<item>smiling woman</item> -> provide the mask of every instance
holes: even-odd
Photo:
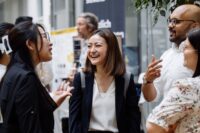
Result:
[[[138,106],[138,99],[136,90],[134,89],[135,85],[133,79],[133,75],[132,75],[126,79],[130,81],[127,88],[124,87],[125,81],[124,75],[126,72],[125,68],[125,64],[119,47],[118,42],[116,37],[112,31],[108,29],[102,29],[95,31],[88,41],[88,50],[87,55],[86,66],[84,71],[85,77],[85,87],[81,89],[81,78],[80,73],[76,73],[74,80],[74,89],[72,93],[73,95],[70,100],[69,109],[69,125],[70,133],[140,133],[140,112]],[[124,93],[124,90],[128,90]]]
[[[35,66],[39,63],[44,61],[48,61],[52,59],[51,49],[52,45],[49,41],[44,35],[45,31],[41,25],[30,22],[24,22],[17,25],[9,32],[8,36],[10,45],[12,49],[11,61],[8,65],[7,70],[4,76],[0,85],[0,105],[3,117],[3,121],[1,129],[2,133],[53,133],[54,124],[53,115],[53,111],[61,104],[65,97],[72,94],[68,91],[66,92],[60,91],[53,96],[61,96],[54,100],[52,99],[40,81],[35,71]]]

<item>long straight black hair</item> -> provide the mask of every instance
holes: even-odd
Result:
[[[200,74],[200,28],[192,30],[187,34],[187,37],[193,48],[197,51],[198,57],[198,59],[196,69],[193,75],[193,77],[199,76]]]
[[[9,33],[8,35],[9,39],[9,42],[12,50],[12,54],[11,61],[8,65],[7,69],[9,69],[12,64],[13,64],[14,57],[17,53],[22,62],[31,68],[34,69],[33,61],[30,54],[28,47],[27,48],[26,44],[28,40],[33,42],[36,46],[37,49],[38,36],[39,37],[41,37],[40,32],[39,32],[37,24],[31,23],[33,22],[25,21],[27,22],[23,22],[16,25],[15,26]]]

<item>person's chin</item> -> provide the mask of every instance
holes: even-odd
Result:
[[[172,36],[169,38],[170,42],[175,42],[176,38],[175,40],[175,37]]]
[[[52,56],[51,55],[47,57],[44,61],[45,62],[51,61],[52,60]]]
[[[187,65],[187,62],[185,61],[184,60],[183,65],[184,67],[189,68]]]
[[[79,33],[78,36],[78,37],[83,38],[83,35]]]

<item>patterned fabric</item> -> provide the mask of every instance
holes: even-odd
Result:
[[[148,118],[147,122],[148,121],[152,123],[156,124],[164,128],[168,128],[168,126],[172,125],[177,124],[177,129],[176,127],[175,133],[200,133],[200,77],[195,77],[197,78],[189,78],[176,81],[172,87],[172,88],[164,99],[153,111]]]
[[[175,81],[179,79],[188,78],[192,77],[193,73],[194,72],[183,65],[184,63],[184,57],[182,52],[174,45],[173,43],[172,48],[169,49],[159,58],[163,60],[161,63],[162,66],[161,71],[161,76],[154,81],[154,85],[156,89],[157,93],[157,95],[155,99],[154,98],[154,102],[161,102],[162,97],[165,97],[169,91],[171,89],[174,82]]]

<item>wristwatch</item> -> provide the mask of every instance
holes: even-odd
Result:
[[[145,74],[143,77],[143,84],[149,84],[154,82],[150,81],[147,80]]]

